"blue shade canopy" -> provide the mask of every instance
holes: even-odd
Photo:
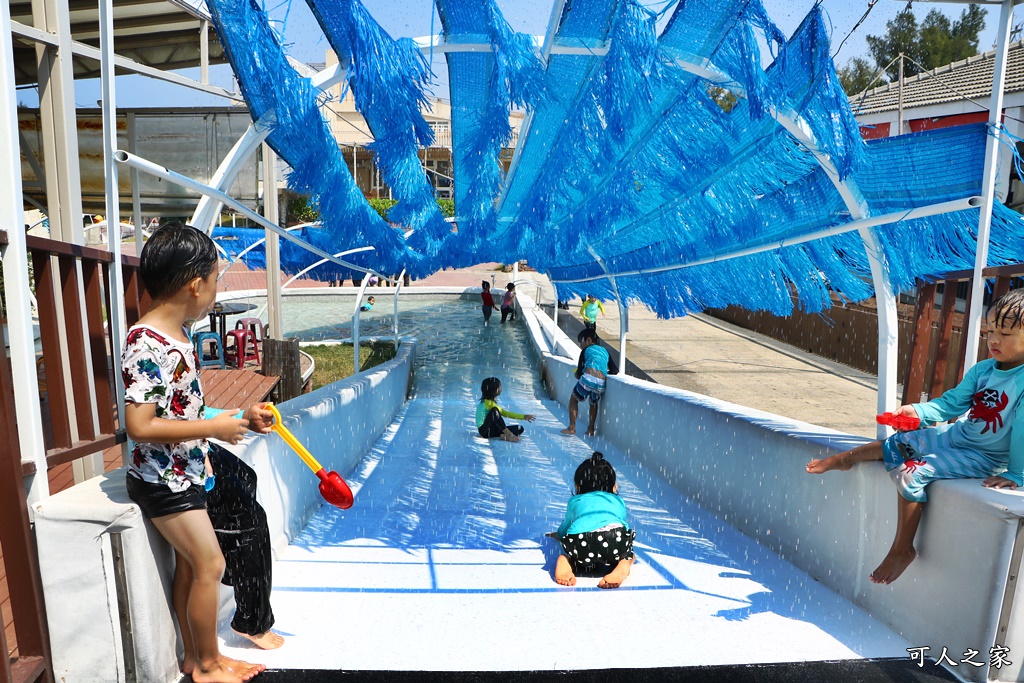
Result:
[[[678,3],[659,36],[656,16],[635,0],[575,0],[557,3],[545,45],[510,29],[493,0],[435,0],[445,39],[450,84],[456,214],[454,228],[440,217],[416,154],[431,138],[420,111],[428,84],[427,68],[411,41],[388,37],[358,0],[308,0],[328,40],[348,68],[355,100],[376,138],[371,148],[399,204],[386,223],[365,203],[317,107],[319,93],[291,67],[259,8],[250,0],[209,0],[214,20],[255,120],[273,120],[272,146],[292,167],[291,186],[317,200],[324,227],[313,235],[330,252],[371,243],[378,249],[366,262],[388,273],[407,268],[414,276],[480,261],[525,259],[554,280],[561,300],[586,293],[644,304],[664,317],[733,304],[783,315],[792,312],[794,297],[809,312],[832,306],[832,293],[857,301],[873,296],[866,237],[892,289],[907,289],[917,279],[973,265],[979,208],[921,216],[907,212],[980,195],[988,127],[962,126],[864,143],[830,59],[826,22],[817,4],[788,40],[775,26],[758,0],[690,0]],[[1020,215],[997,204],[992,221],[990,264],[1024,261],[1024,223]],[[512,137],[507,117],[512,106],[528,111],[508,174],[504,174],[498,156]],[[315,260],[298,254],[282,267],[296,271]],[[865,219],[888,215],[885,223],[859,229]],[[771,49],[770,59],[762,59],[761,44]]]

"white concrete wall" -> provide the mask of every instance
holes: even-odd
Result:
[[[926,656],[938,658],[944,645],[955,662],[969,650],[977,650],[982,667],[960,664],[954,672],[970,681],[986,681],[990,648],[996,643],[1009,646],[1012,665],[992,670],[993,680],[1020,681],[1024,654],[1024,595],[1018,588],[1024,507],[1023,493],[983,489],[979,480],[942,481],[929,485],[929,502],[917,540],[919,558],[895,584],[883,587],[868,582],[868,575],[886,554],[895,530],[897,492],[881,463],[865,463],[850,471],[814,476],[804,473],[806,462],[867,441],[857,437],[688,392],[624,376],[611,376],[597,421],[600,434],[717,517],[762,543],[865,610],[916,645],[931,647]],[[573,387],[577,353],[568,358],[555,356],[531,334],[536,349],[543,358],[549,395],[566,406]],[[548,326],[530,319],[546,315],[523,301],[524,317],[531,330]]]
[[[119,533],[124,549],[124,574],[133,640],[136,680],[152,683],[179,681],[180,648],[170,605],[171,550],[126,494],[122,468],[50,497],[34,506],[38,548],[56,678],[64,683],[107,683],[126,680],[124,645],[110,535]],[[372,444],[392,422],[406,400],[415,352],[415,340],[403,340],[395,359],[360,374],[279,405],[285,425],[324,467],[347,477]],[[248,438],[243,448],[232,448],[258,472],[260,501],[266,510],[275,553],[288,543],[323,503],[314,474],[277,434]],[[231,588],[223,587],[221,616],[230,617],[233,601]]]

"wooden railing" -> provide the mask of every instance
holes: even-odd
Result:
[[[46,451],[47,467],[59,465],[122,443],[125,439],[124,431],[116,426],[112,373],[118,370],[119,350],[112,349],[106,326],[111,310],[109,298],[111,254],[104,250],[30,236],[26,240],[34,271],[43,359],[54,445]],[[122,257],[122,271],[125,293],[126,322],[128,326],[138,320],[143,303],[137,257]],[[58,295],[62,301],[64,340],[60,336]],[[23,472],[27,475],[35,471],[35,464],[25,463]],[[84,315],[78,300],[80,292],[84,292]],[[69,369],[70,385],[65,380],[64,363]],[[66,357],[61,352],[62,343],[66,343]],[[60,292],[54,284],[55,270]]]
[[[974,271],[956,271],[932,282],[920,283],[918,287],[911,344],[912,352],[904,383],[903,404],[919,402],[939,397],[947,389],[956,385],[963,378],[966,354],[964,343],[963,324],[970,316],[970,298],[967,294],[971,288]],[[985,301],[993,300],[1009,291],[1015,280],[1024,276],[1024,263],[985,269],[982,273],[987,283],[992,280]],[[987,346],[982,342],[979,351],[978,360],[988,357]],[[938,296],[942,299],[940,309],[935,309]]]
[[[113,258],[107,251],[30,236],[25,239],[34,273],[49,416],[52,427],[52,446],[46,447],[46,467],[50,468],[103,450],[125,441],[124,430],[117,425],[112,373],[118,370],[119,349],[113,349],[106,325],[111,318],[110,281]],[[2,658],[0,681],[20,683],[54,681],[37,559],[26,498],[24,478],[37,472],[34,462],[23,462],[14,408],[15,400],[10,365],[5,346],[0,363],[0,421],[6,434],[0,440],[0,536],[17,642],[17,656]],[[136,257],[121,257],[127,326],[137,321],[148,302],[142,291]],[[6,634],[0,629],[0,642],[5,654],[9,652]],[[7,234],[0,230],[0,244],[7,244]]]

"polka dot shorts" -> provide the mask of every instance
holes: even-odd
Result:
[[[635,531],[621,526],[597,531],[567,534],[559,539],[564,552],[576,568],[597,567],[617,564],[621,560],[633,558],[633,542],[635,538]]]

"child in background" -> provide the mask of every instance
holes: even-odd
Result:
[[[497,404],[496,400],[502,391],[501,381],[494,376],[483,380],[481,387],[481,397],[477,407],[476,420],[479,435],[485,438],[500,437],[503,441],[518,442],[524,430],[523,425],[507,425],[502,418],[507,417],[534,422],[535,416],[531,414],[520,414],[505,410]]]
[[[516,293],[514,284],[510,282],[507,284],[501,307],[502,318],[501,323],[505,323],[507,318],[515,321],[515,299]]]
[[[372,311],[373,307],[375,303],[375,296],[369,296],[364,304],[359,309],[364,312]]]
[[[569,426],[560,433],[567,435],[574,435],[579,409],[579,403],[586,400],[590,401],[589,422],[586,436],[595,436],[598,405],[605,391],[607,374],[618,374],[618,368],[605,349],[600,344],[595,328],[584,328],[578,335],[581,351],[575,376],[578,380],[570,396],[569,415]]]
[[[482,283],[482,290],[481,294],[483,315],[486,327],[488,323],[495,305],[490,289],[491,289],[491,284],[485,280]]]
[[[628,576],[634,560],[633,545],[635,530],[628,527],[626,505],[618,495],[615,470],[599,451],[592,455],[577,468],[574,476],[575,494],[568,502],[565,518],[557,531],[547,535],[558,539],[565,553],[559,556],[555,570],[555,580],[559,585],[572,586],[576,584],[576,574],[580,572],[592,573],[611,566],[611,571],[604,576],[597,586],[604,588],[617,588]]]
[[[605,313],[602,303],[592,294],[588,294],[586,298],[583,302],[580,309],[580,314],[583,319],[585,328],[596,330],[596,324],[598,313]]]
[[[927,497],[925,487],[936,479],[983,478],[984,487],[1014,489],[1024,484],[1024,414],[1020,400],[1024,392],[1024,288],[1009,292],[992,304],[987,315],[987,344],[991,357],[974,365],[956,387],[929,402],[902,406],[893,412],[897,416],[919,417],[923,424],[934,424],[959,417],[969,410],[966,418],[928,428],[896,433],[884,442],[875,441],[829,457],[810,461],[806,466],[807,473],[818,474],[833,470],[848,470],[857,462],[882,460],[898,489],[898,513],[896,533],[888,554],[870,576],[873,583],[888,584],[896,580],[916,557],[914,540]]]
[[[204,398],[200,382],[198,357],[184,324],[206,317],[216,300],[218,255],[211,239],[200,231],[175,221],[158,229],[149,239],[141,253],[140,274],[152,301],[150,310],[128,331],[121,361],[126,396],[125,427],[133,448],[126,478],[127,492],[176,552],[172,599],[184,645],[182,671],[197,683],[243,683],[260,673],[265,667],[228,658],[219,652],[217,633],[220,581],[225,569],[225,561],[207,511],[205,483],[212,467],[208,459],[208,437],[237,444],[249,429],[267,434],[272,426],[272,413],[254,405],[238,418],[236,409],[204,421]]]

